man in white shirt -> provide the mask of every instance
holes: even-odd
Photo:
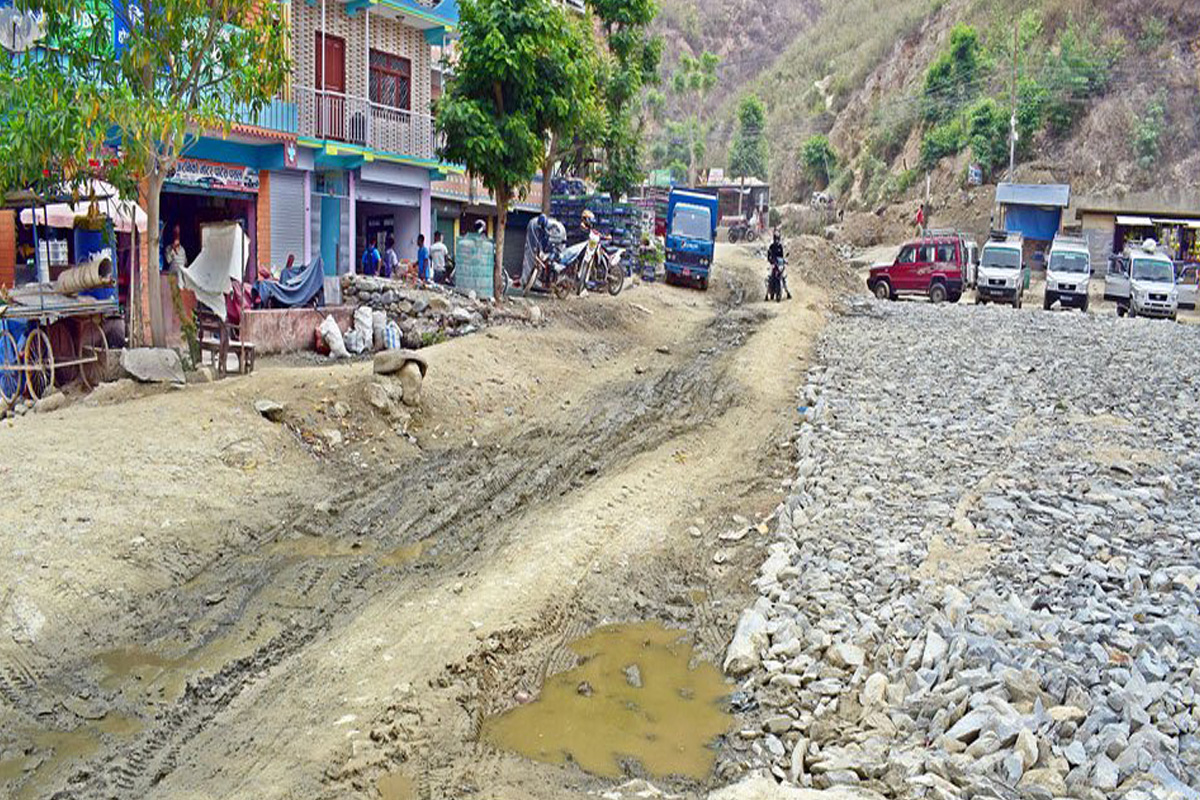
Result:
[[[433,243],[429,250],[430,265],[434,280],[448,284],[453,276],[446,274],[448,248],[444,243],[441,231],[435,231],[433,235]]]
[[[172,230],[172,237],[164,252],[164,272],[180,274],[183,268],[188,265],[186,252],[180,241],[181,234],[180,227],[177,223]]]

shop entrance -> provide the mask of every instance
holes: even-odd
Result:
[[[248,193],[220,192],[174,188],[168,184],[162,194],[160,217],[163,225],[160,245],[165,249],[171,241],[175,224],[180,227],[180,240],[189,263],[195,259],[199,253],[201,244],[201,227],[208,223],[230,221],[238,221],[250,239],[249,256],[246,272],[251,279],[256,273],[257,258],[256,245],[256,215],[257,205],[255,195]],[[161,264],[161,253],[151,259]]]

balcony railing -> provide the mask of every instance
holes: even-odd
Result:
[[[293,87],[299,135],[320,139],[346,142],[380,151],[428,159],[435,159],[438,142],[433,116],[374,103],[365,98],[306,87]]]

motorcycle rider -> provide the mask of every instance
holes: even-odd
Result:
[[[768,261],[772,268],[778,265],[781,271],[781,285],[788,299],[793,299],[788,286],[786,272],[784,263],[785,255],[781,234],[777,229],[773,235],[773,240],[771,245],[769,246],[767,255]]]

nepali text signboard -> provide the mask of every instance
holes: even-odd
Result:
[[[196,159],[180,159],[166,181],[172,185],[227,191],[256,193],[259,188],[259,174],[257,169],[234,165],[230,165]]]

